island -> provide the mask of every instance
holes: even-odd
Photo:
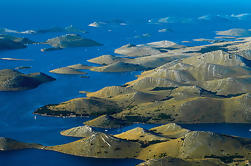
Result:
[[[157,164],[179,166],[187,165],[198,166],[202,165],[209,166],[214,166],[218,165],[222,166],[243,165],[243,166],[250,161],[251,155],[251,140],[242,138],[200,131],[192,131],[185,129],[174,123],[170,123],[147,130],[142,128],[135,128],[116,135],[111,135],[95,131],[88,126],[82,126],[64,131],[62,133],[67,136],[74,136],[83,137],[78,140],[67,144],[45,147],[44,150],[51,150],[73,155],[86,157],[105,158],[133,158],[142,160],[147,162],[140,163],[139,166],[160,166]]]
[[[4,50],[21,49],[26,48],[28,44],[32,44],[35,43],[27,38],[16,37],[4,34],[0,34],[0,50]]]
[[[38,87],[40,84],[48,82],[53,81],[56,79],[43,73],[38,73],[24,74],[16,70],[10,69],[2,69],[4,70],[0,70],[0,91],[19,91],[31,89]]]
[[[0,151],[3,151],[18,150],[30,148],[41,149],[43,148],[43,146],[38,144],[32,143],[25,143],[19,142],[15,140],[9,138],[1,137],[0,138]]]
[[[77,34],[67,34],[65,35],[64,35],[50,39],[49,39],[45,42],[40,43],[43,44],[47,44],[51,46],[53,47],[51,48],[47,48],[41,50],[43,51],[49,51],[66,48],[79,47],[88,47],[97,46],[101,46],[103,45],[93,40],[81,37],[81,35]]]

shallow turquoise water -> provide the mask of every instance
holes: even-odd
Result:
[[[88,64],[85,60],[105,54],[113,54],[113,50],[125,44],[130,43],[138,44],[162,40],[171,40],[179,43],[184,40],[191,40],[195,38],[214,38],[216,30],[226,30],[232,28],[250,28],[251,15],[240,17],[236,17],[240,14],[247,13],[251,13],[251,2],[248,0],[224,0],[218,1],[214,0],[177,0],[173,1],[165,0],[129,0],[125,1],[117,0],[108,0],[104,1],[96,0],[45,0],[41,1],[23,0],[0,0],[0,28],[4,27],[21,31],[29,29],[40,29],[58,26],[62,27],[70,25],[87,30],[89,33],[82,35],[104,44],[102,47],[66,49],[47,53],[41,53],[40,50],[44,46],[30,46],[26,49],[0,52],[0,58],[7,57],[29,59],[33,59],[33,61],[22,62],[4,61],[0,61],[0,69],[9,68],[14,68],[20,66],[32,66],[31,69],[21,70],[26,73],[40,71],[55,77],[57,81],[44,84],[35,89],[22,92],[0,93],[0,136],[11,138],[26,142],[35,142],[47,145],[52,145],[66,143],[76,139],[60,136],[59,133],[61,130],[80,125],[87,119],[81,118],[66,118],[38,117],[35,119],[32,113],[35,109],[43,105],[62,102],[73,98],[84,96],[77,92],[81,90],[88,91],[94,91],[106,86],[115,85],[121,85],[131,80],[135,79],[135,75],[140,72],[120,73],[98,73],[87,71],[90,78],[85,79],[74,76],[57,75],[48,73],[49,70],[60,67],[79,63]],[[139,162],[135,160],[102,160],[81,158],[48,151],[26,150],[21,151],[5,152],[0,152],[0,163],[4,163],[11,166],[17,162],[21,165],[32,165],[40,163],[50,165],[82,165],[86,166],[90,165],[94,166],[103,163],[110,166],[125,165],[134,165]],[[203,130],[251,138],[250,125],[236,124],[205,124],[201,125],[185,125],[183,126],[193,130]],[[118,19],[126,22],[127,26],[121,26],[112,24],[98,28],[88,27],[87,25],[95,21],[112,21]],[[62,34],[60,33],[51,33],[42,35],[22,35],[36,41],[43,41],[47,39]],[[110,133],[117,133],[138,126],[149,128],[155,125],[147,125],[137,124],[123,129],[107,131]],[[159,19],[169,17],[170,21],[167,23],[157,23]],[[163,33],[159,33],[158,29],[168,28],[170,31]],[[202,16],[207,16],[208,19],[203,20],[197,19]],[[141,37],[146,33],[150,34],[150,37]],[[192,43],[188,45],[194,45],[199,43]],[[152,25],[148,22],[152,19]],[[50,159],[46,160],[43,159],[50,157]]]

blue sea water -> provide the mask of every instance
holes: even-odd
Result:
[[[33,111],[37,108],[44,105],[62,102],[77,97],[83,97],[78,91],[94,91],[110,85],[121,85],[134,79],[139,72],[117,73],[99,73],[87,71],[90,78],[82,78],[78,76],[58,75],[47,72],[56,68],[79,63],[89,64],[86,60],[105,54],[114,54],[113,50],[127,43],[138,44],[163,40],[170,40],[179,43],[185,40],[191,40],[197,38],[214,38],[217,30],[227,30],[231,28],[250,28],[251,14],[251,0],[173,0],[129,0],[125,1],[119,0],[35,0],[0,0],[0,28],[7,28],[22,31],[30,29],[38,30],[57,26],[62,27],[71,25],[89,32],[83,36],[105,44],[101,47],[81,48],[74,48],[44,53],[40,52],[42,45],[32,45],[25,49],[0,52],[0,58],[8,57],[9,58],[32,59],[32,61],[0,61],[0,69],[22,66],[32,66],[31,69],[21,70],[25,73],[36,72],[43,72],[56,78],[56,81],[44,84],[35,89],[21,92],[0,92],[0,136],[12,138],[24,142],[34,142],[46,145],[55,145],[70,142],[77,139],[60,136],[59,131],[81,125],[87,118],[64,118],[40,117],[34,118]],[[113,160],[81,158],[49,151],[31,150],[25,150],[0,153],[0,165],[6,166],[25,165],[50,165],[95,166],[102,165],[113,166],[134,165],[140,162],[136,160]],[[210,131],[251,138],[251,124],[199,124],[197,125],[184,125],[184,127],[194,130]],[[44,41],[63,33],[49,33],[37,35],[16,35],[27,37],[35,41]],[[139,126],[150,128],[156,125],[136,124],[125,128],[107,131],[110,133],[118,133]],[[87,26],[94,21],[110,22],[110,24],[97,28]],[[112,23],[115,19],[124,21],[127,25],[123,26]],[[159,29],[169,29],[164,33],[157,32]],[[158,22],[162,18],[168,18],[166,22]],[[201,44],[194,42],[187,45]]]

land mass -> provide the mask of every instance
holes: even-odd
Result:
[[[51,73],[62,74],[73,74],[77,75],[75,74],[79,75],[86,74],[88,73],[81,71],[82,70],[88,69],[92,68],[92,67],[80,64],[74,64],[76,65],[72,65],[68,66],[55,69],[54,69],[50,71]]]
[[[113,56],[104,56],[90,60],[89,61],[101,64],[104,60],[104,67],[97,67],[99,68],[106,69],[115,64],[129,63],[154,68],[141,73],[136,80],[127,83],[121,86],[106,87],[96,92],[86,92],[86,98],[81,98],[75,99],[58,104],[44,106],[35,111],[36,114],[59,116],[98,116],[109,115],[115,121],[134,123],[140,122],[161,124],[170,122],[185,123],[251,123],[251,90],[250,86],[251,82],[250,58],[249,46],[251,42],[251,38],[243,38],[233,41],[229,41],[216,43],[200,46],[186,47],[170,42],[165,41],[150,43],[142,45],[127,45],[115,50],[116,53],[124,54],[125,57],[121,56],[117,57]],[[97,122],[88,124],[100,126]],[[125,66],[121,69],[129,70]],[[116,68],[117,72],[120,69]],[[132,69],[137,71],[137,68]],[[166,61],[162,60],[166,58]]]
[[[0,34],[0,50],[6,50],[17,49],[21,49],[26,48],[28,44],[32,44],[35,43],[27,38],[24,38],[16,37],[4,34]]]
[[[88,47],[97,46],[101,46],[103,45],[95,41],[90,39],[84,38],[77,34],[67,34],[65,35],[64,35],[50,39],[49,38],[46,42],[40,43],[43,44],[47,44],[51,46],[53,47],[51,48],[47,48],[41,50],[43,51],[48,51],[60,49],[66,48],[79,47]]]
[[[250,162],[251,156],[251,140],[243,138],[224,135],[208,132],[196,131],[192,131],[185,129],[174,123],[170,123],[147,130],[139,127],[115,135],[111,135],[96,131],[88,126],[81,126],[62,131],[61,134],[65,136],[76,137],[80,137],[79,140],[65,144],[53,146],[45,146],[33,143],[23,143],[4,137],[0,138],[0,151],[18,150],[22,149],[31,148],[43,150],[50,150],[82,157],[107,158],[133,158],[145,161],[138,165],[141,166],[157,166],[161,163],[162,165],[185,166],[185,165],[198,166],[202,165],[209,166],[225,166],[242,165],[244,166]]]
[[[164,165],[173,165],[178,166],[189,165],[196,166],[203,165],[210,166],[223,165],[221,166],[244,164],[249,162],[251,158],[251,140],[242,138],[217,134],[209,132],[195,131],[189,131],[174,123],[167,124],[147,130],[139,127],[116,135],[111,135],[100,132],[93,131],[90,127],[85,126],[66,130],[68,134],[67,136],[79,136],[84,137],[79,140],[66,144],[54,146],[50,146],[43,148],[46,150],[51,150],[83,157],[108,158],[133,158],[147,161],[138,166],[157,166],[160,162]]]
[[[8,69],[2,69],[4,70],[0,70],[0,91],[18,91],[31,89],[35,88],[41,84],[44,83],[51,81],[54,81],[55,79],[43,73],[38,73],[24,74],[16,70]]]
[[[3,137],[0,137],[0,151],[4,151],[17,150],[30,148],[34,148],[39,149],[43,148],[43,146],[38,144],[32,143],[22,143],[15,140]]]

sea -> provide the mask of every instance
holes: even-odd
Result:
[[[32,68],[19,70],[24,73],[42,72],[54,77],[56,81],[43,84],[34,89],[20,92],[0,92],[0,137],[6,137],[24,142],[37,143],[49,146],[71,142],[78,139],[59,135],[60,131],[81,125],[91,118],[62,118],[35,116],[33,112],[38,108],[47,104],[55,104],[78,97],[86,97],[78,91],[96,91],[106,86],[122,85],[137,78],[135,77],[142,72],[109,73],[102,73],[87,71],[89,78],[82,78],[78,75],[60,75],[49,73],[50,70],[61,67],[76,64],[95,65],[86,61],[89,59],[103,55],[116,55],[113,50],[127,44],[141,44],[164,40],[169,40],[181,44],[189,46],[207,44],[206,42],[194,42],[193,39],[203,38],[214,39],[216,32],[233,28],[251,29],[251,0],[147,0],[24,0],[0,0],[0,27],[18,31],[48,29],[54,27],[65,27],[71,25],[76,28],[85,30],[87,33],[81,35],[103,44],[102,47],[70,48],[48,52],[40,52],[41,48],[49,47],[45,45],[30,45],[25,49],[1,51],[0,58],[6,58],[29,59],[29,61],[12,61],[0,60],[0,69],[12,69],[22,66],[27,66]],[[55,152],[30,149],[0,152],[0,166],[58,166],[132,166],[142,162],[134,159],[101,159],[78,157]],[[208,131],[224,134],[251,138],[251,124],[179,124],[191,130]],[[26,37],[39,43],[66,33],[60,32],[41,34],[10,34],[19,37]],[[136,124],[124,128],[105,130],[108,134],[116,134],[138,126],[148,129],[158,125],[146,124]],[[87,25],[94,22],[101,23],[99,27],[92,27]],[[192,41],[186,44],[181,41]]]

